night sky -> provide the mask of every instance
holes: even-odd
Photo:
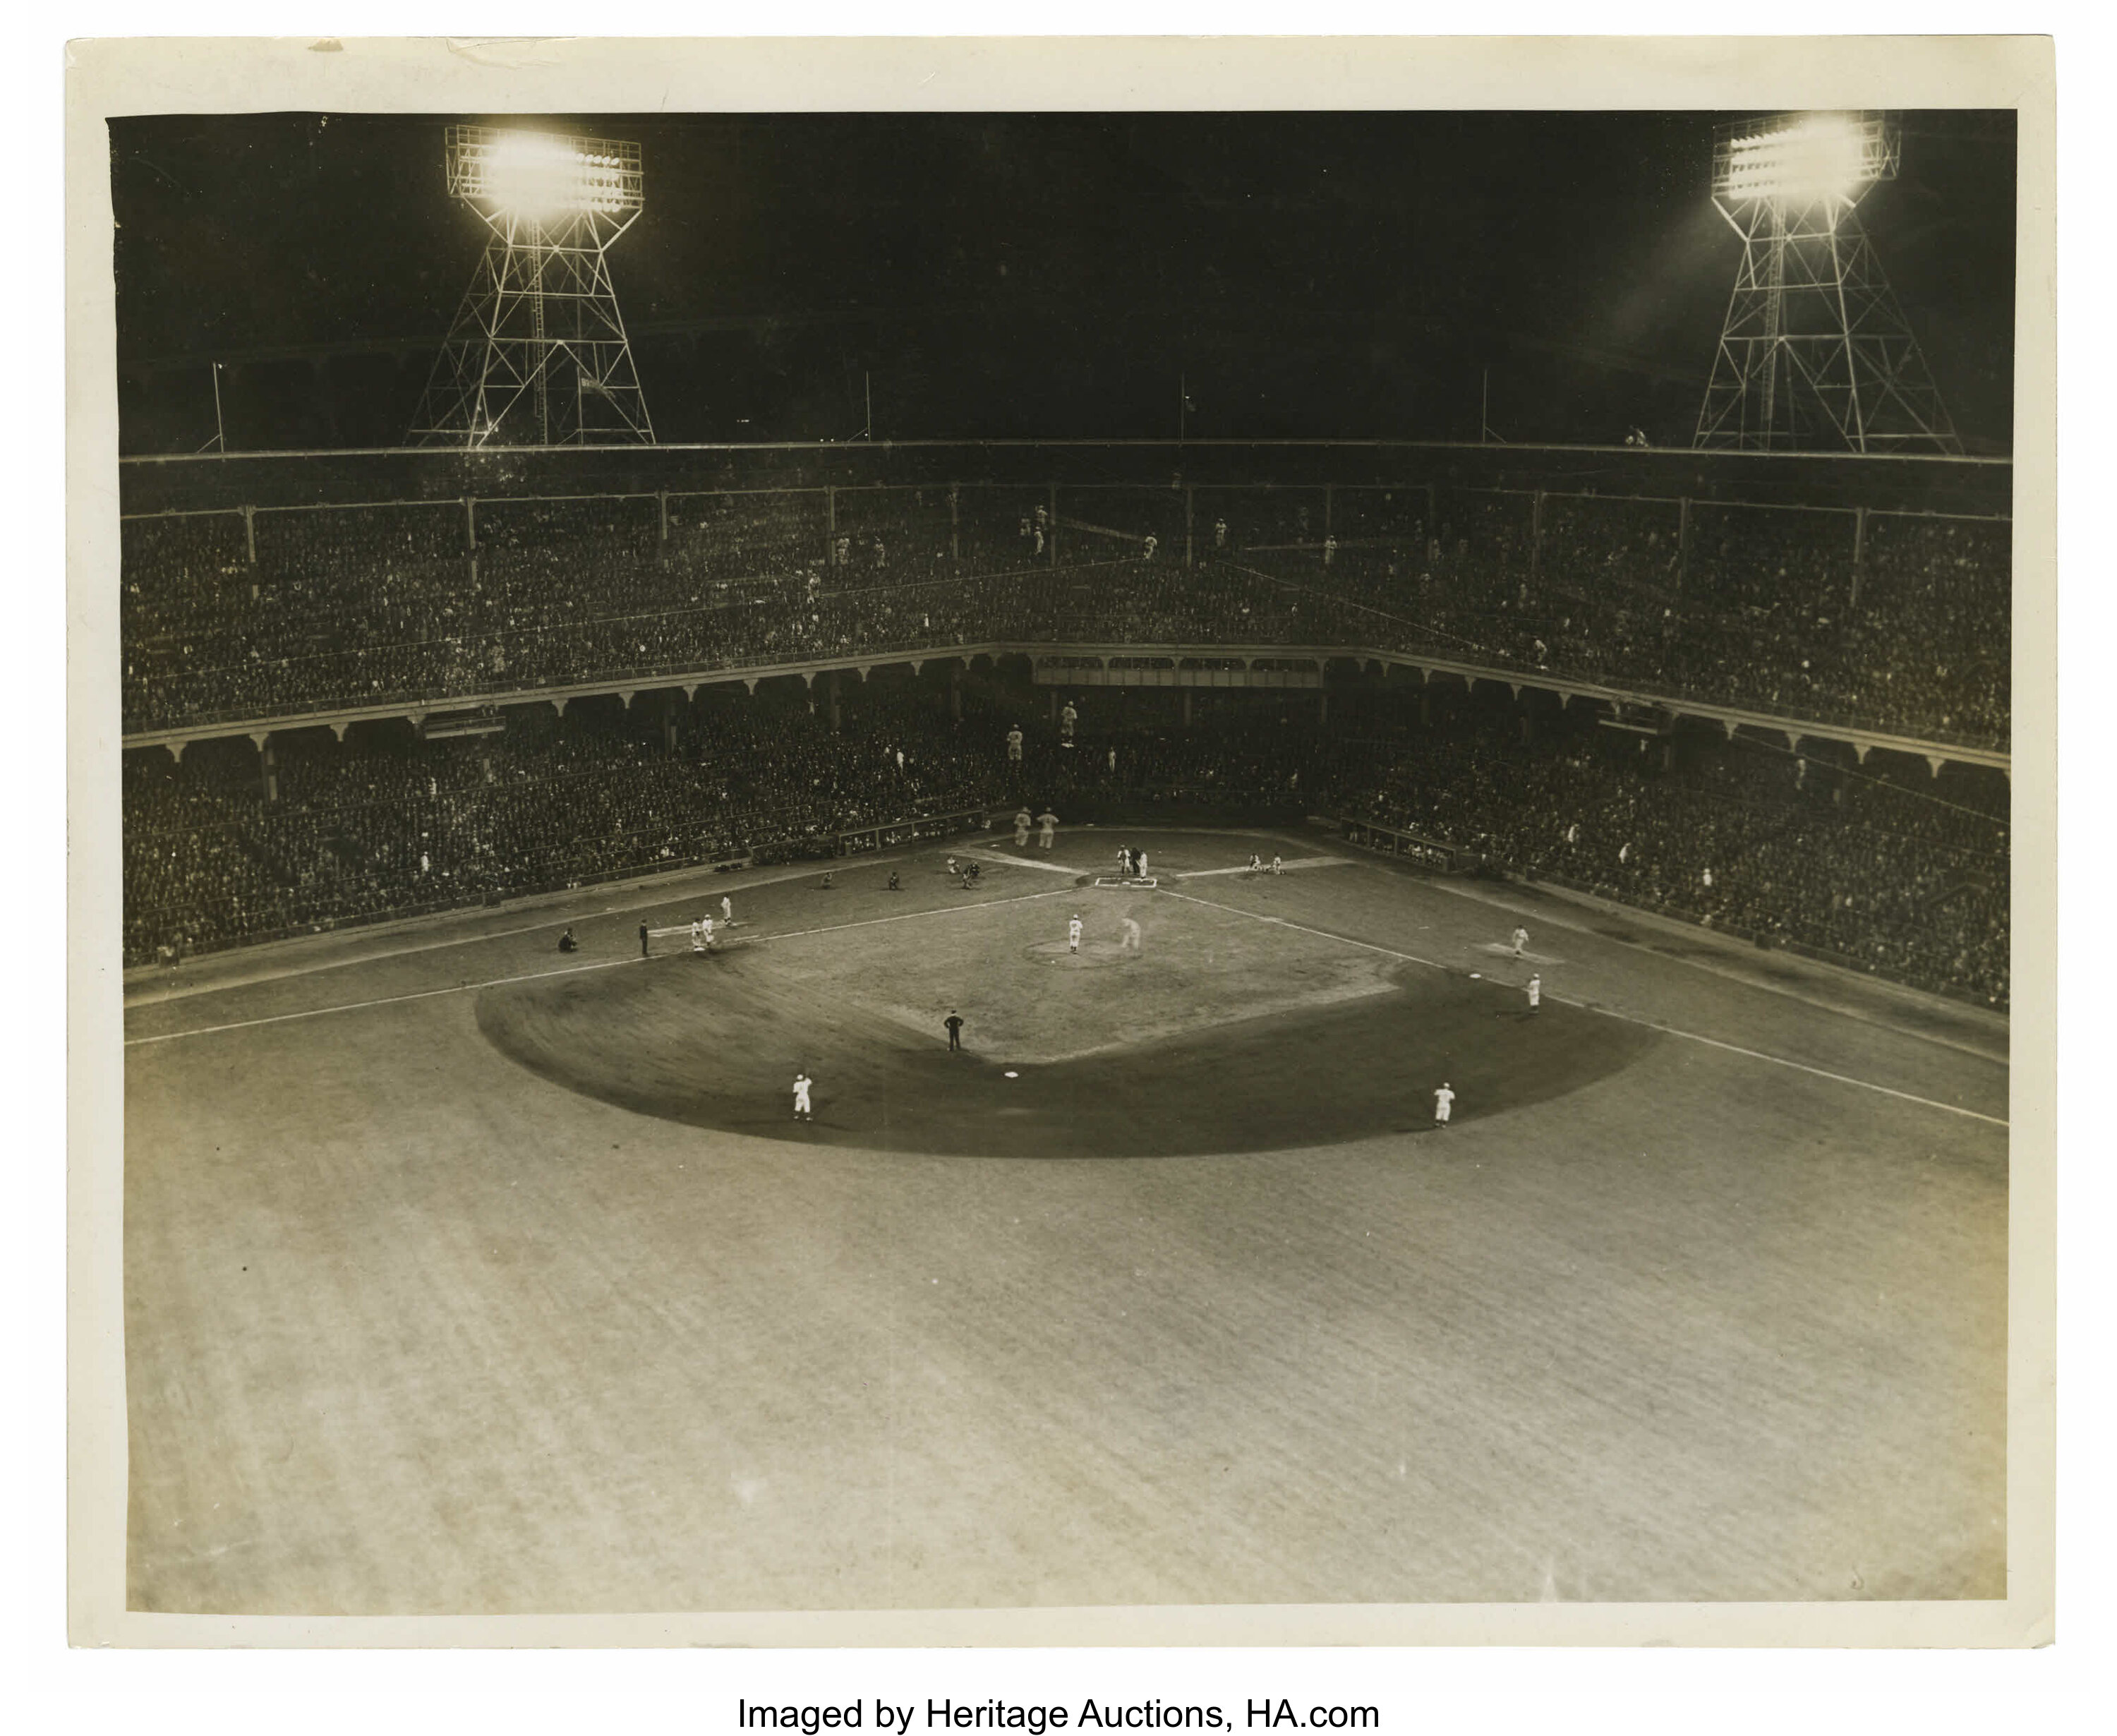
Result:
[[[1183,377],[1193,436],[1475,439],[1483,369],[1489,368],[1492,427],[1510,441],[1613,441],[1637,423],[1660,445],[1688,444],[1740,248],[1707,196],[1713,114],[1373,114],[546,117],[533,124],[640,141],[648,208],[611,257],[651,413],[663,441],[847,439],[862,427],[862,372],[871,374],[877,438],[1174,436]],[[397,446],[482,246],[483,226],[445,195],[442,128],[508,117],[270,114],[136,118],[112,122],[122,441],[128,453],[194,450],[214,432],[210,362],[219,358],[230,449]],[[1861,212],[1970,451],[2010,450],[2015,130],[2011,112],[1907,114],[1901,180],[1870,192]]]

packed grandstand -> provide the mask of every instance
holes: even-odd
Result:
[[[1765,459],[1729,461],[1709,497],[1501,480],[902,482],[823,486],[775,469],[730,483],[722,453],[710,485],[645,487],[584,468],[580,485],[434,496],[428,487],[336,499],[291,456],[252,499],[231,499],[226,470],[158,473],[130,491],[122,543],[127,962],[143,965],[242,941],[707,862],[754,863],[837,854],[1034,802],[1072,820],[1160,813],[1354,823],[1478,871],[1536,876],[1989,1005],[2007,1004],[2010,524],[2000,511],[1944,510],[1949,478],[1865,498],[1856,464],[1792,491]],[[1081,714],[1070,742],[1057,716],[1068,699]]]

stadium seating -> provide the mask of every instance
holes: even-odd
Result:
[[[1686,531],[1672,502],[1454,490],[1308,489],[1199,489],[1187,570],[1183,492],[1118,484],[1061,489],[1053,518],[1048,488],[932,487],[671,495],[663,510],[651,496],[478,502],[471,515],[459,503],[257,511],[252,544],[238,512],[127,520],[123,541],[124,726],[131,732],[383,703],[429,703],[496,693],[1041,635],[1101,642],[1134,636],[1239,644],[1298,639],[1444,656],[1949,743],[2004,746],[2008,733],[2009,547],[2004,523],[1869,515],[1864,570],[1855,575],[1852,513],[1698,505]]]
[[[1893,778],[1882,764],[1687,737],[1680,769],[1667,772],[1638,739],[1582,724],[1525,742],[1505,718],[1441,715],[1430,728],[1319,729],[1304,695],[1233,692],[1201,709],[1195,727],[1099,727],[1094,705],[1072,750],[1057,750],[1049,723],[1035,720],[1028,764],[1018,776],[1003,759],[1004,727],[1026,709],[996,695],[952,724],[930,693],[891,695],[851,689],[841,732],[802,700],[718,699],[676,713],[673,746],[659,718],[619,710],[514,713],[500,735],[428,743],[404,729],[290,736],[276,752],[277,801],[265,800],[256,751],[247,741],[194,746],[178,766],[157,750],[129,755],[125,779],[128,963],[321,925],[518,894],[673,865],[744,855],[767,861],[822,850],[839,831],[1030,796],[1068,811],[1160,811],[1202,805],[1281,815],[1301,808],[1414,829],[1494,863],[1998,1007],[2006,1004],[2009,880],[2004,779],[1970,768]]]

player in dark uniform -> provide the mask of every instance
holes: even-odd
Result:
[[[960,1050],[960,1032],[966,1022],[952,1009],[944,1022],[948,1037],[948,1047],[951,1052]]]
[[[563,953],[570,953],[578,950],[579,944],[574,935],[572,929],[569,926],[564,930],[558,944],[558,949]]]
[[[649,928],[643,920],[639,926],[639,933],[642,958],[648,957],[649,949]]]

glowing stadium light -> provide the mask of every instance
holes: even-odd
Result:
[[[1713,191],[1717,199],[1731,204],[1765,199],[1797,202],[1852,203],[1875,182],[1895,178],[1899,147],[1898,131],[1882,112],[1850,113],[1787,114],[1721,128],[1716,131]]]
[[[651,443],[654,439],[609,271],[607,251],[643,210],[643,175],[637,143],[514,129],[456,126],[445,130],[444,157],[448,192],[477,213],[491,237],[430,376],[408,443],[477,447],[510,440],[519,444]]]
[[[1856,213],[1868,189],[1898,176],[1902,136],[1893,116],[1880,111],[1773,115],[1719,127],[1713,135],[1712,196],[1744,247],[1693,445],[1710,449],[1960,452],[1962,448],[1920,349]]]
[[[450,193],[468,201],[487,201],[501,214],[548,219],[570,214],[636,212],[643,207],[643,179],[637,143],[473,127],[448,128],[445,150]]]

